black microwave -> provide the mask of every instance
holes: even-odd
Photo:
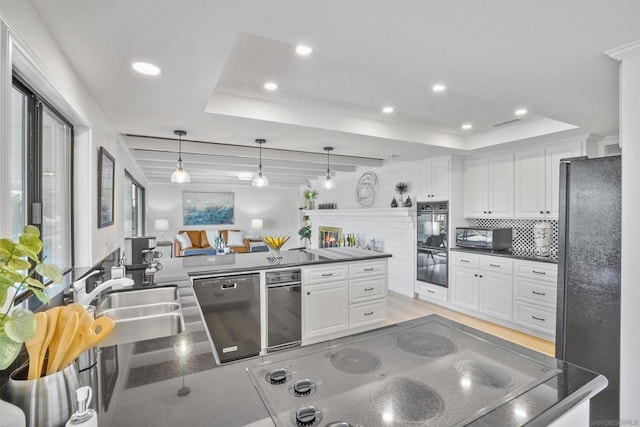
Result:
[[[502,250],[512,248],[512,237],[513,233],[512,228],[471,227],[458,227],[456,230],[456,245],[460,247],[465,247],[492,250]]]

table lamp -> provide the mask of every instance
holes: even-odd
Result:
[[[165,234],[164,232],[169,230],[169,220],[167,219],[156,219],[154,223],[154,227],[155,231],[159,231],[159,241],[164,241],[165,239]]]
[[[263,227],[263,220],[261,219],[251,219],[251,226],[250,224],[251,229],[256,230],[255,233],[255,238],[259,238],[259,231],[257,230],[261,230]]]

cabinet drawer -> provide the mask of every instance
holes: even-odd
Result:
[[[385,297],[387,293],[386,275],[376,277],[355,279],[350,280],[349,289],[349,299],[350,303],[355,303]]]
[[[534,278],[537,280],[552,283],[557,283],[557,265],[550,263],[531,262],[523,261],[515,261],[515,276]]]
[[[479,261],[480,265],[480,269],[487,271],[493,271],[508,274],[512,274],[513,268],[513,260],[502,257],[481,256]]]
[[[515,298],[527,301],[534,304],[538,304],[547,305],[555,309],[557,303],[556,296],[557,291],[555,286],[551,286],[546,282],[535,281],[531,279],[518,277],[516,276],[514,280],[514,284]]]
[[[452,259],[452,264],[455,265],[465,267],[472,267],[477,268],[479,265],[479,256],[475,255],[471,255],[467,253],[458,252],[450,252],[453,254]]]
[[[344,263],[338,263],[336,264],[328,264],[323,266],[303,269],[303,284],[307,285],[311,284],[328,282],[348,279],[348,264]]]
[[[387,260],[376,260],[374,261],[369,261],[353,263],[349,264],[349,272],[350,278],[357,278],[373,276],[379,275],[386,274],[386,270]]]
[[[366,325],[380,322],[385,320],[387,316],[386,309],[386,300],[385,299],[349,305],[349,327],[352,328]]]
[[[555,310],[538,307],[521,302],[515,301],[514,312],[514,319],[516,323],[551,335],[555,335],[556,314]]]
[[[425,284],[419,284],[417,288],[418,290],[418,294],[421,299],[437,301],[448,303],[448,288],[444,288],[444,287]]]

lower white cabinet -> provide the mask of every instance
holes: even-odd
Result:
[[[477,311],[479,306],[477,270],[463,267],[452,267],[451,272],[451,303],[458,306],[471,310]]]
[[[309,338],[338,332],[346,330],[349,326],[348,293],[348,281],[345,280],[305,286],[303,299],[304,303],[304,337]]]
[[[512,293],[512,275],[492,273],[481,273],[479,276],[479,311],[488,315],[496,317],[501,319],[510,321],[512,318],[512,304],[513,300]]]
[[[548,335],[555,335],[556,319],[556,313],[554,310],[537,305],[529,304],[515,300],[514,309],[514,321],[518,324],[538,331]]]
[[[557,264],[523,261],[516,261],[514,271],[514,322],[518,325],[541,333],[543,338],[552,338],[555,334],[557,295]]]
[[[321,266],[303,268],[302,276],[303,282],[303,344],[320,341],[316,338],[330,338],[348,334],[353,331],[360,332],[385,320],[387,316],[387,263],[386,258],[346,263],[325,264]]]

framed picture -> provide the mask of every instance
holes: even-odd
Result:
[[[230,224],[234,224],[234,193],[228,192],[183,192],[183,215],[184,225],[203,225]]]
[[[114,224],[114,182],[115,160],[104,147],[100,147],[98,165],[98,228],[106,227]]]

